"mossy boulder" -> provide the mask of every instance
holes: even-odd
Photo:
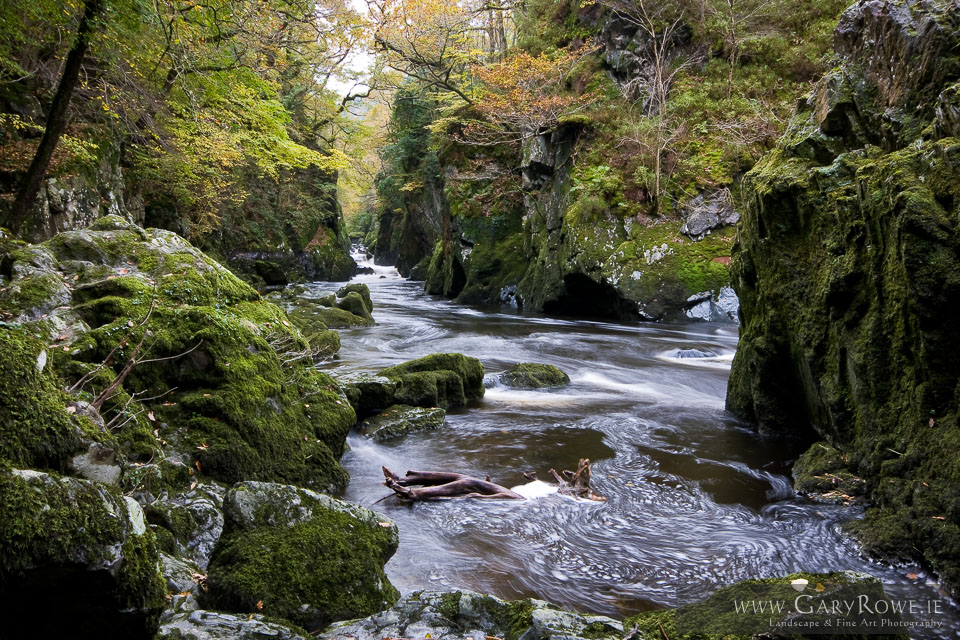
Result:
[[[324,488],[344,486],[348,477],[336,460],[343,452],[345,436],[357,418],[335,380],[311,367],[309,343],[281,309],[260,299],[256,291],[174,233],[143,229],[109,216],[87,230],[61,233],[43,244],[17,247],[8,257],[11,279],[0,295],[0,304],[11,311],[11,318],[52,345],[50,357],[62,386],[68,386],[84,378],[78,397],[90,402],[114,384],[130,362],[138,362],[124,376],[114,396],[102,399],[101,412],[126,459],[147,463],[166,445],[181,453],[193,473],[230,483],[245,479],[280,480]],[[51,429],[62,422],[62,416],[51,421]]]
[[[396,392],[397,384],[387,377],[374,375],[352,373],[337,376],[337,381],[341,384],[357,415],[361,419],[378,413],[393,405]]]
[[[345,298],[351,293],[356,293],[360,295],[363,300],[368,312],[372,312],[374,307],[368,285],[361,283],[352,283],[340,288],[336,293],[336,298]]]
[[[557,367],[552,365],[532,363],[520,363],[513,366],[500,376],[500,381],[508,387],[527,389],[535,389],[567,385],[570,381],[569,376]]]
[[[337,300],[336,304],[336,308],[350,313],[361,318],[368,319],[372,318],[370,311],[363,297],[355,291],[351,291],[343,297]]]
[[[455,353],[449,354],[434,354],[382,370],[380,375],[399,382],[395,398],[398,403],[416,406],[449,408],[465,406],[468,401],[482,398],[484,394],[483,380],[484,370],[479,360]]]
[[[245,481],[233,487],[225,498],[226,528],[208,569],[208,591],[203,600],[204,606],[236,613],[259,613],[285,619],[312,631],[339,619],[349,619],[371,614],[390,606],[399,595],[386,576],[382,568],[396,550],[398,542],[397,527],[392,521],[361,507],[293,486]]]
[[[159,567],[159,558],[153,536],[147,529],[142,510],[135,501],[102,484],[33,471],[16,469],[0,472],[0,589],[6,610],[17,612],[36,611],[41,602],[43,615],[12,615],[5,621],[4,633],[14,637],[55,637],[63,634],[65,621],[84,630],[96,627],[101,638],[151,638],[156,631],[160,614],[165,605],[165,590]]]
[[[445,416],[445,410],[438,408],[428,408],[403,405],[394,405],[387,408],[378,415],[368,418],[357,426],[357,431],[377,441],[385,441],[397,438],[412,433],[429,430],[435,430],[443,427]]]
[[[93,423],[69,411],[66,405],[70,400],[54,370],[52,350],[42,341],[21,327],[13,326],[0,326],[0,402],[0,461],[17,466],[65,471],[69,458],[87,448],[85,441],[110,439],[107,433],[97,430]]]
[[[936,569],[948,585],[960,586],[960,430],[958,408],[960,334],[954,324],[960,312],[960,141],[949,126],[937,126],[937,96],[950,91],[960,76],[958,13],[949,4],[866,1],[847,8],[836,31],[837,68],[822,79],[799,109],[777,147],[745,177],[740,235],[733,253],[733,281],[741,302],[741,341],[733,363],[727,396],[727,409],[767,430],[827,441],[842,454],[847,469],[864,480],[873,511],[852,527],[868,542],[868,550],[901,550],[894,557],[909,556]]]

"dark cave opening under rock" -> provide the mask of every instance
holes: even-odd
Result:
[[[122,608],[120,594],[116,594],[117,580],[106,570],[90,570],[82,565],[58,564],[32,569],[6,583],[0,590],[5,609],[18,614],[6,617],[0,639],[69,637],[77,639],[118,640],[131,640],[152,638],[155,621],[148,620],[148,614],[142,610]]]
[[[605,281],[598,282],[583,274],[573,273],[565,276],[563,289],[558,297],[544,303],[543,312],[549,314],[587,318],[622,320],[634,320],[640,317],[635,304],[623,298],[614,287]]]

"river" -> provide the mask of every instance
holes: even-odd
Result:
[[[434,352],[460,352],[482,360],[490,385],[482,402],[448,414],[443,429],[379,444],[352,433],[342,462],[352,478],[343,498],[377,510],[398,522],[401,543],[386,572],[400,591],[468,589],[507,598],[538,597],[567,608],[621,617],[639,611],[675,605],[678,592],[709,594],[714,588],[740,580],[806,571],[857,570],[881,577],[893,592],[919,598],[939,597],[929,577],[916,567],[888,567],[860,557],[856,545],[840,532],[840,523],[858,514],[851,507],[818,505],[797,497],[790,487],[789,464],[801,451],[791,441],[761,437],[723,411],[726,384],[737,341],[737,326],[725,324],[622,324],[554,318],[495,308],[461,306],[423,293],[422,283],[403,280],[394,269],[365,263],[376,271],[353,279],[371,286],[376,326],[341,331],[341,357],[324,367],[341,371],[372,371]],[[408,469],[455,471],[492,479],[509,487],[526,482],[521,472],[533,470],[546,479],[548,469],[574,469],[582,456],[593,460],[594,488],[607,502],[578,501],[558,495],[523,502],[458,500],[405,505],[392,498],[376,503],[390,492],[382,486],[381,464],[401,474]],[[493,384],[496,375],[518,361],[555,364],[571,376],[571,385],[551,391],[515,391]],[[930,637],[960,637],[960,618],[951,602],[946,617],[953,629]],[[716,354],[711,359],[676,358],[678,349],[696,349]],[[314,282],[304,296],[319,296],[341,286]]]

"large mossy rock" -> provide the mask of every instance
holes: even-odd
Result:
[[[372,320],[370,310],[361,295],[355,291],[350,291],[343,297],[337,300],[335,304],[336,308],[350,313],[360,318]]]
[[[16,466],[60,470],[65,470],[70,457],[86,448],[85,443],[96,440],[110,440],[109,436],[78,414],[69,412],[66,405],[70,401],[54,371],[52,352],[43,341],[20,327],[2,326],[0,330],[0,445],[0,460]]]
[[[3,637],[45,637],[153,638],[164,603],[165,592],[154,537],[147,529],[141,507],[133,500],[101,484],[34,471],[17,469],[0,472],[0,594],[4,610],[12,613],[4,619]]]
[[[535,389],[567,385],[570,381],[569,376],[559,368],[552,365],[532,363],[519,363],[510,368],[500,376],[500,381],[508,387],[524,389]]]
[[[374,309],[369,286],[362,283],[352,283],[340,288],[336,293],[337,298],[345,298],[351,293],[356,293],[360,295],[369,313]]]
[[[246,481],[233,487],[225,498],[226,529],[212,559],[208,573],[208,591],[203,601],[210,608],[239,613],[260,613],[285,619],[313,631],[333,621],[369,615],[390,606],[399,595],[386,576],[382,568],[398,547],[398,531],[392,521],[364,508],[293,486]]]
[[[456,353],[449,354],[434,354],[381,370],[380,375],[399,382],[395,397],[397,403],[416,406],[451,408],[465,406],[469,400],[477,400],[484,396],[483,378],[484,370],[479,360]]]
[[[19,323],[51,345],[49,357],[64,387],[86,377],[79,398],[91,401],[109,387],[132,359],[139,360],[100,411],[130,463],[166,458],[160,447],[172,448],[195,473],[229,483],[247,479],[278,480],[322,488],[345,486],[347,475],[337,462],[356,416],[335,380],[311,367],[309,344],[280,308],[261,300],[256,291],[174,233],[158,230],[145,230],[115,216],[103,218],[88,230],[65,232],[40,245],[3,245],[5,272],[0,301],[8,322]],[[66,433],[62,415],[51,420],[48,430]],[[66,435],[51,436],[51,448],[61,448]],[[24,340],[7,332],[6,342]]]
[[[728,388],[727,406],[733,413],[759,424],[762,429],[827,441],[842,453],[854,474],[864,478],[873,508],[854,528],[872,552],[926,561],[954,588],[960,581],[960,429],[957,425],[960,339],[955,320],[960,314],[960,136],[957,121],[960,74],[960,15],[950,3],[865,0],[846,10],[834,35],[839,65],[818,83],[777,146],[744,178],[744,212],[733,262],[734,285],[741,300],[742,333]]]

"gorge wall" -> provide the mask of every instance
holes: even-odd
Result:
[[[960,335],[954,325],[960,288],[960,15],[954,3],[860,1],[845,12],[834,35],[838,65],[821,80],[799,110],[779,144],[746,178],[743,215],[733,260],[734,286],[741,300],[741,340],[728,389],[727,408],[765,430],[813,435],[831,443],[848,469],[864,478],[872,507],[853,527],[870,551],[886,557],[923,560],[955,588],[960,580],[960,432],[957,422]]]

